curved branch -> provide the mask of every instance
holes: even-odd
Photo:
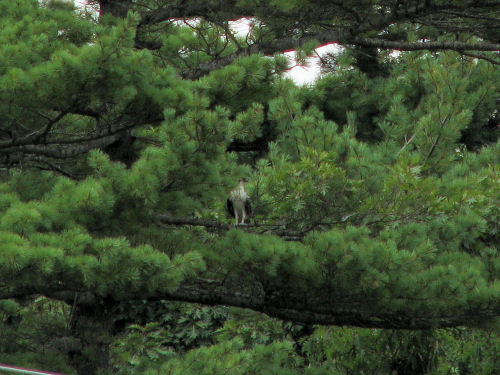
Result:
[[[371,301],[364,296],[346,296],[339,298],[322,294],[322,298],[316,295],[313,287],[307,294],[291,295],[285,290],[277,289],[270,291],[259,290],[243,291],[237,287],[223,285],[222,281],[198,279],[184,284],[171,292],[159,292],[151,296],[137,295],[129,295],[127,300],[165,300],[204,304],[213,306],[224,305],[250,309],[280,319],[309,324],[352,326],[367,328],[398,329],[410,329],[414,330],[463,326],[469,326],[483,323],[500,315],[500,306],[496,304],[479,308],[469,307],[438,312],[417,310],[412,312],[391,311],[389,302],[396,300],[404,303],[433,302],[442,302],[442,298],[420,300],[408,297],[387,297],[387,308],[370,310],[373,306],[381,303],[380,299]],[[26,290],[6,291],[2,292],[0,287],[0,299],[20,298],[32,295],[42,295],[61,300],[72,300],[76,291],[91,300],[93,293],[85,288],[69,289],[60,286],[32,288]]]
[[[476,54],[468,52],[462,52],[461,54],[465,56],[471,57],[490,62],[491,64],[500,65],[500,57],[499,55],[499,60],[495,60],[489,57],[482,54]]]
[[[277,291],[270,293],[250,294],[224,287],[215,282],[204,282],[199,285],[183,286],[172,292],[159,295],[153,299],[166,299],[198,303],[209,305],[226,305],[251,309],[280,319],[309,324],[334,325],[340,326],[345,325],[368,328],[401,329],[423,329],[452,327],[475,324],[479,324],[483,319],[494,318],[500,315],[500,307],[492,308],[486,308],[482,311],[472,310],[464,310],[460,313],[444,313],[437,315],[421,312],[406,315],[389,311],[374,313],[363,311],[360,307],[368,302],[365,297],[359,296],[354,300],[346,303],[341,301],[312,301],[306,296],[295,298],[282,294]],[[390,299],[412,302],[416,302],[409,298],[400,297]]]

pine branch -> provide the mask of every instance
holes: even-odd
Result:
[[[30,133],[25,136],[21,138],[11,137],[10,140],[0,142],[0,148],[18,145],[23,145],[37,142],[39,140],[47,136],[48,133],[55,124],[69,113],[65,111],[63,111],[53,119],[38,112],[39,115],[47,120],[47,124],[40,129]]]
[[[309,34],[299,39],[292,37],[278,39],[271,42],[253,44],[227,56],[204,63],[200,64],[193,69],[188,69],[180,72],[181,77],[188,79],[197,79],[215,70],[219,69],[232,63],[237,59],[259,53],[270,55],[292,49],[296,49],[309,42],[315,41],[320,45],[328,43],[338,43],[344,45],[354,45],[367,47],[405,51],[414,51],[425,50],[430,51],[447,50],[451,50],[459,52],[472,51],[500,51],[500,43],[496,43],[480,42],[474,43],[438,41],[430,42],[415,42],[393,41],[376,38],[371,38],[353,37],[345,30],[336,30]],[[484,56],[486,60],[492,62],[493,60]],[[476,55],[477,58],[483,58],[483,55]]]
[[[308,232],[303,232],[291,231],[284,229],[282,224],[255,224],[235,225],[223,223],[213,220],[190,218],[182,218],[172,217],[171,215],[165,214],[152,213],[151,216],[155,219],[166,225],[183,226],[198,226],[202,227],[222,230],[226,231],[234,228],[238,228],[244,230],[248,230],[258,228],[262,229],[266,232],[269,232],[284,238],[287,240],[300,241]]]
[[[452,42],[443,41],[425,42],[414,42],[392,41],[375,38],[366,38],[356,37],[354,40],[354,44],[366,47],[373,47],[385,49],[392,49],[404,51],[411,51],[426,50],[430,51],[445,50],[451,50],[459,52],[466,51],[500,51],[500,43],[491,43],[485,42],[469,43],[456,41]]]
[[[42,164],[43,165],[34,165],[34,168],[42,170],[54,171],[59,173],[71,179],[76,180],[78,179],[78,176],[54,164],[49,161],[42,158],[34,158],[34,161],[35,160]]]
[[[327,43],[333,41],[348,39],[347,30],[339,30],[337,31],[328,31],[320,33],[312,33],[298,39],[294,36],[274,40],[267,42],[255,43],[243,48],[236,52],[208,62],[200,64],[193,69],[188,69],[180,72],[181,77],[188,79],[197,79],[213,71],[224,67],[243,57],[261,53],[266,55],[270,55],[292,49],[296,49],[312,41],[318,42],[318,45]]]
[[[146,118],[141,121],[131,120],[122,123],[114,127],[106,129],[96,130],[75,137],[47,139],[48,134],[52,126],[65,116],[68,112],[61,112],[55,119],[51,120],[41,129],[24,136],[23,138],[12,137],[8,140],[0,141],[0,159],[4,155],[4,160],[0,162],[0,165],[8,166],[19,163],[29,155],[35,155],[58,159],[66,159],[84,154],[94,149],[102,149],[114,143],[123,137],[123,134],[146,123],[155,123],[163,120],[163,116],[159,114],[154,117]]]
[[[224,287],[215,282],[204,282],[197,285],[183,285],[173,292],[159,295],[154,299],[166,299],[187,302],[202,303],[208,305],[226,305],[252,309],[280,319],[309,324],[334,325],[341,326],[345,325],[368,328],[399,329],[422,329],[468,326],[472,324],[478,324],[488,318],[492,319],[500,315],[500,306],[485,308],[480,311],[476,309],[464,310],[460,312],[448,312],[444,314],[427,314],[420,311],[412,314],[386,312],[372,313],[363,310],[363,306],[370,306],[370,301],[361,296],[356,300],[343,304],[341,299],[329,302],[323,300],[313,301],[309,300],[311,294],[292,297],[275,290],[272,294],[260,293],[250,294]],[[411,298],[389,298],[387,302],[394,300],[406,301],[410,303],[415,301]],[[377,300],[372,303],[381,302]],[[430,298],[427,302],[431,302]]]
[[[482,54],[478,54],[467,52],[462,52],[461,54],[465,56],[471,57],[486,61],[490,62],[492,64],[496,65],[500,65],[500,55],[498,60],[491,58]]]
[[[140,27],[151,25],[175,19],[182,19],[203,17],[207,15],[216,15],[219,19],[229,20],[244,17],[255,17],[257,11],[283,17],[295,15],[279,11],[276,7],[260,4],[258,8],[252,6],[246,7],[234,0],[214,1],[201,1],[188,1],[178,4],[169,4],[151,11],[143,12],[139,23]],[[411,5],[397,0],[391,5],[385,2],[374,5],[373,9],[384,8],[390,10],[390,18],[395,19],[407,19],[412,17],[445,12],[454,12],[456,16],[476,18],[466,11],[492,10],[500,8],[498,1],[473,1],[463,4],[454,4],[450,2],[435,2],[429,1],[422,4]],[[337,18],[345,12],[359,24],[366,22],[366,15],[339,1],[330,1],[328,6],[318,7],[317,18],[328,19]],[[363,10],[373,10],[368,7],[359,6]],[[372,25],[374,20],[369,20]],[[485,20],[491,20],[490,16]]]
[[[471,307],[460,309],[448,310],[444,312],[417,310],[412,312],[390,311],[390,301],[397,301],[411,304],[418,302],[433,303],[442,303],[447,297],[420,299],[409,297],[387,297],[387,308],[383,311],[371,311],[371,306],[380,303],[380,299],[371,301],[364,296],[350,296],[325,298],[318,299],[313,288],[306,294],[291,295],[285,290],[275,289],[271,291],[259,290],[244,291],[234,285],[226,286],[220,280],[196,279],[189,283],[185,283],[172,292],[160,292],[149,297],[132,293],[126,297],[128,301],[141,300],[164,300],[197,303],[213,306],[222,305],[251,309],[279,319],[308,324],[330,325],[388,329],[409,329],[413,330],[478,325],[489,319],[494,319],[500,315],[500,305],[495,304],[478,308]],[[79,292],[79,303],[83,303],[84,299],[91,303],[95,303],[95,297],[92,291],[81,288],[67,289],[62,284],[21,290],[0,291],[0,300],[40,295],[70,303],[74,301],[75,292]],[[448,301],[448,306],[455,301]]]
[[[14,162],[22,160],[24,155],[37,155],[60,159],[65,159],[80,155],[89,152],[90,150],[102,148],[118,140],[122,135],[118,133],[113,135],[105,136],[94,139],[81,138],[80,141],[74,140],[68,146],[68,142],[63,142],[47,144],[28,144],[14,145],[10,147],[5,147],[0,150],[0,154],[4,154],[5,160],[8,163]]]
[[[422,24],[444,13],[457,20],[467,18],[476,22],[483,22],[486,28],[493,29],[498,27],[498,17],[483,15],[484,11],[493,13],[500,7],[497,2],[479,1],[472,1],[466,4],[447,4],[428,2],[423,6],[396,2],[392,5],[380,4],[382,8],[389,7],[390,11],[384,14],[371,7],[364,7],[362,17],[359,10],[347,11],[342,2],[331,2],[330,6],[322,6],[307,17],[307,23],[303,25],[305,30],[322,25],[323,32],[307,32],[300,36],[294,35],[265,42],[258,42],[245,47],[240,47],[237,52],[199,65],[181,72],[182,77],[188,79],[197,79],[213,71],[233,63],[236,59],[258,53],[270,55],[299,47],[314,40],[320,45],[330,43],[406,51],[428,50],[433,51],[439,50],[470,51],[500,51],[500,44],[486,41],[473,43],[463,42],[409,42],[402,40],[390,40],[390,33],[385,38],[367,38],[360,36],[373,31],[386,31],[389,24],[406,23]],[[194,3],[189,2],[178,5],[171,4],[143,14],[139,26],[139,30],[145,27],[169,20],[178,19],[199,18],[210,19],[216,24],[240,17],[255,18],[258,12],[278,14],[285,19],[297,19],[297,14],[280,11],[275,7],[261,4],[257,7],[243,7],[235,1],[211,2],[198,1]],[[161,49],[161,44],[141,40],[139,31],[136,41],[137,48]],[[451,18],[443,31],[453,31],[453,27],[459,28],[458,22]],[[329,21],[333,17],[342,17],[345,21],[333,24]],[[484,56],[486,61],[496,61]],[[367,18],[371,22],[364,22]],[[434,25],[439,29],[440,25]]]
[[[152,214],[153,217],[157,219],[162,223],[167,225],[182,226],[184,225],[189,226],[199,226],[208,228],[212,228],[224,230],[228,230],[235,227],[234,226],[216,221],[212,220],[201,219],[191,218],[176,218],[171,216],[167,214]]]

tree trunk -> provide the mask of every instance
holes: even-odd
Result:
[[[116,17],[125,18],[129,9],[131,8],[132,4],[132,0],[99,0],[100,8],[100,17],[104,15],[111,15]]]
[[[69,353],[70,361],[71,365],[77,370],[78,374],[95,375],[104,369],[109,369],[110,365],[109,356],[109,347],[113,332],[113,320],[110,314],[106,313],[106,309],[101,306],[94,304],[79,304],[77,303],[72,314],[71,329],[72,335],[80,341],[79,350]]]

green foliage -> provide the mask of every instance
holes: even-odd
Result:
[[[475,374],[475,373],[488,375],[496,373],[500,367],[499,357],[500,349],[500,343],[498,339],[498,333],[494,330],[481,330],[481,331],[462,329],[454,329],[456,330],[443,331],[439,332],[439,337],[443,347],[443,354],[439,365],[435,373],[438,374]]]
[[[485,330],[452,329],[446,330],[424,331],[392,331],[344,328],[319,328],[309,338],[305,339],[303,346],[308,358],[312,365],[330,369],[333,373],[344,374],[356,373],[365,374],[475,374],[493,374],[498,368],[497,356],[499,343],[494,331]]]
[[[16,302],[12,300],[4,300],[0,302],[0,323],[3,327],[0,331],[0,357],[3,363],[14,364],[25,367],[32,368],[42,367],[49,371],[63,371],[68,374],[75,374],[74,370],[69,366],[65,348],[74,345],[75,341],[69,334],[67,323],[71,308],[63,303],[40,297],[20,302]]]
[[[229,372],[233,374],[288,374],[301,373],[293,370],[299,360],[294,356],[292,346],[286,342],[277,342],[267,346],[261,345],[257,345],[251,350],[246,350],[242,341],[238,339],[230,340],[219,344],[202,348],[189,352],[184,356],[176,358],[172,358],[157,370],[148,370],[145,374],[158,374],[167,372],[173,374],[221,374]],[[216,362],[213,358],[219,358]]]
[[[144,370],[145,368],[156,367],[160,363],[167,361],[174,355],[174,351],[170,349],[164,344],[167,339],[167,335],[165,331],[158,329],[159,323],[150,323],[143,327],[136,325],[132,325],[128,327],[129,334],[123,339],[116,343],[112,351],[112,358],[116,367],[120,368],[122,373],[129,369],[134,372]]]
[[[227,309],[223,307],[217,308],[212,308],[196,306],[189,306],[161,301],[153,306],[150,318],[158,321],[152,323],[148,323],[144,326],[136,325],[130,325],[127,329],[126,335],[116,340],[111,349],[111,358],[115,368],[124,373],[141,371],[153,367],[158,367],[171,358],[175,357],[176,353],[183,352],[201,346],[211,345],[215,343],[215,333],[217,328],[221,326],[228,317]],[[150,309],[152,303],[148,303],[141,306],[126,306],[127,309],[131,308],[135,311],[126,310],[123,315],[126,320],[145,316],[143,309]],[[134,312],[139,315],[133,317]],[[162,312],[159,316],[158,311]]]
[[[224,323],[224,326],[217,331],[217,342],[223,342],[238,338],[242,340],[246,348],[251,348],[256,344],[266,345],[278,341],[282,341],[286,338],[280,322],[272,319],[267,318],[259,314],[242,310],[232,311],[231,318]]]
[[[403,331],[392,331],[340,328],[320,328],[313,335],[304,341],[304,349],[313,364],[319,364],[334,371],[334,373],[343,374],[355,373],[366,374],[431,374],[437,366],[439,356],[442,352],[440,340],[434,331],[419,331],[415,332]]]

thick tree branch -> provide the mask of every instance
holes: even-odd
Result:
[[[182,286],[172,293],[163,294],[157,298],[199,303],[210,305],[226,305],[252,309],[280,319],[309,324],[334,325],[340,326],[345,325],[369,328],[400,329],[426,329],[440,327],[453,327],[465,325],[478,324],[485,318],[493,318],[500,315],[500,306],[485,309],[481,311],[471,309],[453,313],[449,312],[442,314],[427,313],[420,311],[414,314],[408,314],[392,312],[388,309],[382,312],[372,313],[362,310],[362,306],[366,306],[368,301],[362,297],[357,300],[345,303],[341,300],[321,300],[311,301],[309,297],[315,294],[313,290],[306,296],[291,299],[277,291],[273,293],[250,294],[214,285],[205,282],[202,286]],[[415,302],[410,298],[396,298],[410,303]]]
[[[438,23],[434,25],[437,29],[447,32],[467,21],[472,27],[493,30],[499,27],[498,16],[499,3],[488,1],[470,1],[465,4],[450,2],[412,2],[408,3],[397,1],[376,3],[371,6],[362,5],[348,11],[342,2],[331,1],[328,5],[312,8],[305,17],[294,10],[285,11],[264,2],[252,7],[241,6],[237,1],[188,1],[177,4],[171,4],[142,14],[136,41],[137,48],[159,49],[161,44],[141,39],[141,30],[158,23],[175,19],[200,18],[211,20],[216,24],[240,17],[257,18],[261,15],[264,19],[269,15],[288,21],[293,29],[300,19],[300,34],[265,42],[259,41],[254,44],[241,48],[235,53],[200,64],[196,67],[182,71],[180,75],[187,79],[197,79],[213,71],[233,63],[238,58],[258,53],[269,55],[297,48],[315,39],[319,45],[331,43],[407,51],[426,50],[433,51],[438,50],[471,51],[500,51],[500,45],[496,40],[472,43],[460,42],[408,42],[404,40],[392,40],[388,27],[397,24],[420,24],[445,18],[446,23],[442,25]],[[384,38],[367,38],[363,36],[376,32]],[[318,33],[318,28],[324,30]],[[330,21],[336,19],[335,24]]]
[[[0,154],[3,154],[7,161],[9,163],[22,161],[23,155],[39,155],[52,158],[63,159],[74,157],[88,152],[91,150],[101,148],[111,144],[116,141],[121,137],[120,133],[90,140],[82,139],[80,143],[68,144],[65,142],[46,144],[24,144],[7,147],[0,149]]]
[[[62,138],[54,134],[50,137],[51,128],[69,112],[63,111],[53,119],[49,119],[46,125],[40,129],[18,138],[12,135],[8,140],[0,141],[0,165],[8,167],[14,165],[21,164],[25,161],[31,161],[35,160],[32,156],[38,156],[37,162],[41,162],[40,158],[45,157],[56,159],[66,159],[84,154],[94,149],[103,149],[115,143],[121,139],[132,129],[140,126],[146,123],[151,124],[159,122],[163,120],[163,115],[160,113],[155,113],[139,120],[132,118],[125,120],[121,118],[114,120],[116,123],[105,128],[100,127],[87,132],[78,136]],[[45,164],[50,165],[47,161]]]
[[[451,309],[449,306],[460,301],[449,301],[447,311],[424,311],[418,308],[415,312],[391,311],[390,302],[396,300],[410,304],[419,303],[418,299],[407,297],[387,297],[387,308],[371,310],[373,306],[383,304],[380,298],[371,302],[364,296],[349,296],[340,298],[333,295],[329,296],[322,291],[315,291],[312,286],[307,294],[291,295],[288,291],[277,289],[270,291],[255,289],[250,292],[234,287],[227,287],[220,281],[199,279],[189,283],[185,283],[174,291],[158,293],[150,296],[138,295],[128,295],[129,300],[166,300],[205,304],[213,306],[224,305],[250,309],[280,319],[309,324],[348,326],[389,329],[422,329],[467,326],[484,323],[489,318],[493,319],[500,315],[500,305],[496,304],[479,308],[469,306]],[[32,288],[26,290],[0,291],[0,300],[4,299],[21,298],[32,295],[40,295],[69,302],[73,299],[75,291],[93,301],[92,292],[83,288],[76,290],[69,290],[61,286]],[[441,302],[446,296],[435,298],[434,302]],[[419,302],[432,303],[434,299],[430,298]]]
[[[192,226],[200,226],[208,228],[212,228],[224,230],[228,230],[234,227],[234,226],[213,220],[200,219],[192,218],[179,218],[173,217],[167,214],[152,214],[153,218],[158,219],[162,223],[168,225],[183,226],[181,225]]]
[[[217,229],[226,231],[236,227],[244,230],[261,229],[261,232],[268,232],[284,238],[286,240],[300,240],[305,236],[306,232],[300,232],[287,230],[283,228],[283,225],[279,224],[249,224],[237,226],[220,222],[213,220],[190,218],[181,218],[173,217],[167,214],[161,214],[153,213],[152,217],[165,225],[184,226],[198,226],[213,229]]]
[[[128,11],[132,5],[132,0],[99,0],[100,8],[100,16],[110,14],[117,17],[125,17]]]
[[[236,2],[230,0],[226,1],[212,2],[212,4],[207,4],[209,3],[201,1],[191,2],[193,1],[185,2],[181,2],[182,5],[174,4],[170,4],[164,7],[161,7],[150,12],[143,14],[139,23],[139,26],[151,25],[173,19],[185,19],[205,16],[206,14],[213,13],[219,13],[223,10],[233,10]],[[251,13],[243,14],[246,12],[242,12],[239,16],[250,16]]]
[[[480,42],[474,43],[438,41],[430,42],[415,42],[393,41],[376,38],[371,38],[353,37],[345,30],[329,31],[307,35],[299,39],[291,37],[279,39],[266,43],[256,43],[224,57],[200,64],[196,68],[184,70],[179,74],[186,79],[197,79],[215,70],[219,69],[232,63],[239,58],[258,53],[270,55],[276,53],[298,48],[307,43],[315,40],[320,45],[332,42],[347,45],[351,44],[366,47],[372,47],[384,49],[391,49],[405,51],[411,51],[426,50],[430,51],[445,50],[451,50],[459,52],[470,51],[500,51],[500,44],[496,43]]]
[[[406,51],[429,50],[427,51],[447,50],[451,50],[460,52],[465,51],[500,51],[500,44],[498,43],[479,42],[475,43],[469,43],[456,41],[454,42],[440,41],[418,42],[414,42],[392,41],[375,38],[365,38],[357,37],[353,39],[354,44],[366,47],[374,47],[384,49],[392,49]]]
[[[203,17],[207,15],[216,15],[221,19],[229,20],[244,17],[255,17],[257,13],[278,15],[283,18],[297,18],[297,13],[280,11],[272,5],[263,2],[257,6],[246,7],[234,0],[204,1],[199,1],[184,1],[179,4],[170,4],[142,14],[139,26],[151,25],[173,19],[179,19]],[[402,2],[396,0],[391,4],[387,2],[374,3],[372,10],[374,14],[378,14],[384,9],[390,12],[392,18],[407,18],[425,14],[429,15],[447,11],[452,12],[461,12],[456,15],[462,17],[468,15],[467,11],[472,11],[500,9],[498,1],[473,1],[463,4],[448,2],[443,3],[430,1],[415,5]],[[339,17],[342,13],[346,13],[359,24],[365,23],[363,17],[358,10],[348,7],[341,1],[330,1],[328,6],[315,7],[314,17],[326,20]],[[370,8],[360,4],[364,11]],[[373,20],[369,20],[373,25]]]

